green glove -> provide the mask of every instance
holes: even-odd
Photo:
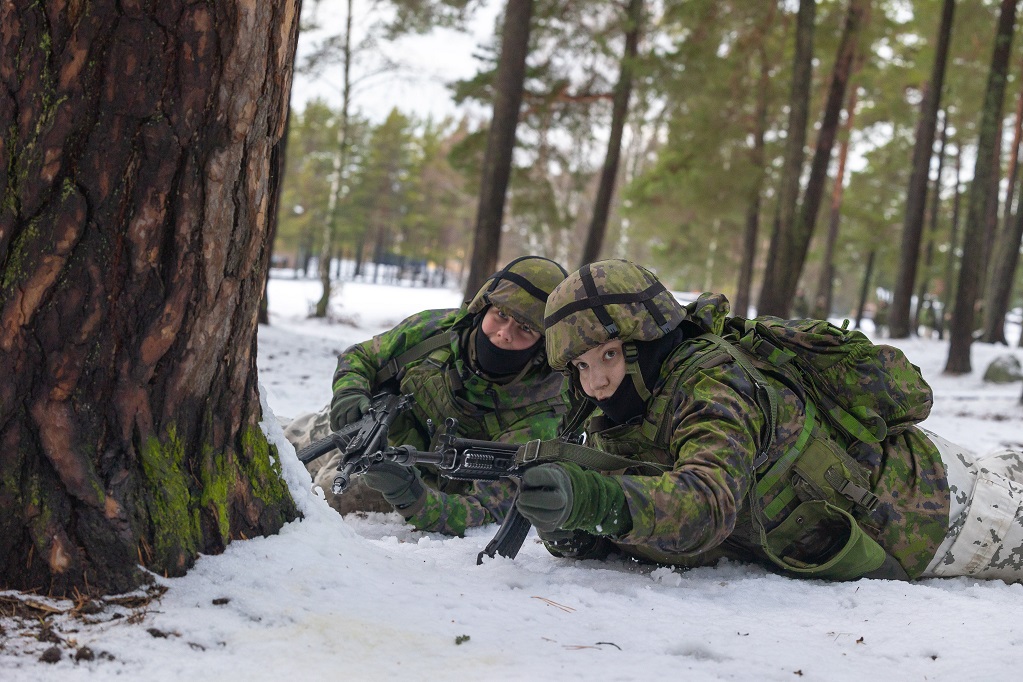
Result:
[[[333,431],[337,431],[344,426],[358,421],[368,410],[370,406],[370,399],[365,393],[357,391],[337,392],[332,399],[330,409],[330,426]]]
[[[594,471],[585,470],[573,463],[544,464],[525,470],[516,504],[519,510],[537,529],[538,533],[548,534],[557,529],[566,530],[578,529],[594,535],[621,535],[631,530],[632,522],[623,490],[616,479]]]
[[[382,493],[385,500],[406,517],[413,514],[418,503],[425,497],[425,490],[418,471],[415,467],[407,467],[388,461],[373,463],[362,477],[368,486]]]

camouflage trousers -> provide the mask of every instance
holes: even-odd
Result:
[[[360,477],[354,477],[350,488],[342,495],[335,495],[332,491],[332,485],[341,456],[340,452],[335,450],[305,465],[315,485],[322,489],[329,505],[343,515],[353,512],[392,512],[392,506],[384,500],[382,494],[366,485]],[[297,451],[310,444],[330,434],[329,406],[315,413],[307,413],[296,418],[284,427],[284,435]]]
[[[1010,583],[1023,581],[1023,453],[1011,450],[1000,450],[979,457],[964,447],[949,442],[925,430],[928,437],[938,448],[946,468],[951,495],[949,530],[930,564],[921,577],[940,577],[967,576],[986,579],[1000,579]]]

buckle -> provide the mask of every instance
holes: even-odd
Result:
[[[540,447],[542,441],[539,439],[535,439],[529,441],[524,444],[523,449],[522,463],[525,464],[537,460],[539,455]]]

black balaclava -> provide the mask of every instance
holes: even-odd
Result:
[[[488,375],[502,377],[519,374],[535,356],[543,341],[543,336],[531,346],[522,350],[515,350],[503,349],[493,344],[482,330],[481,324],[484,315],[479,315],[472,334],[474,337],[475,359],[482,371]]]
[[[631,342],[636,350],[634,362],[638,362],[641,376],[648,395],[655,387],[663,362],[686,336],[681,324],[661,338],[645,342]],[[635,384],[634,374],[628,372],[612,396],[602,400],[588,399],[597,405],[610,420],[619,425],[628,423],[643,416],[646,406],[646,399],[641,396]],[[623,350],[627,355],[627,362],[629,354],[623,346]]]

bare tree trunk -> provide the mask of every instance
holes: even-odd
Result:
[[[349,143],[349,113],[351,98],[350,68],[351,64],[351,37],[353,17],[353,0],[347,0],[344,40],[342,51],[342,105],[338,127],[330,191],[328,202],[328,217],[323,226],[319,267],[319,273],[321,284],[321,296],[315,307],[314,316],[320,318],[327,316],[332,291],[330,267],[335,250],[335,244],[340,216],[341,197],[344,185],[343,178],[347,165],[347,155]]]
[[[162,1],[149,11],[124,3],[24,2],[0,4],[5,39],[0,45],[0,124],[6,135],[0,149],[0,314],[0,530],[0,586],[59,595],[108,593],[133,589],[147,580],[139,565],[161,574],[182,575],[200,553],[220,553],[231,540],[273,533],[297,513],[280,473],[277,456],[260,429],[261,410],[256,379],[256,320],[268,262],[297,32],[299,0],[266,3]]]
[[[787,127],[787,138],[776,215],[766,261],[758,308],[759,314],[775,314],[779,311],[787,311],[789,302],[782,301],[776,290],[783,277],[779,260],[785,260],[786,254],[783,245],[783,235],[792,229],[795,219],[805,152],[810,93],[812,84],[812,71],[816,0],[800,0],[797,18],[792,80]]]
[[[876,256],[876,250],[871,250],[868,255],[867,262],[864,271],[864,276],[861,286],[860,295],[855,318],[855,328],[859,329],[863,318],[867,300],[869,293],[869,287],[873,277],[874,264]]]
[[[528,53],[533,0],[508,0],[505,11],[500,57],[495,78],[494,109],[481,174],[480,195],[469,274],[465,288],[466,296],[470,297],[476,293],[488,276],[496,270],[506,194],[510,178],[516,139],[515,135],[524,86],[526,60]]]
[[[834,266],[834,253],[840,226],[841,210],[844,188],[844,177],[857,100],[857,90],[855,86],[850,92],[845,127],[846,133],[839,150],[838,163],[832,193],[828,229],[818,285],[813,307],[812,318],[827,319],[831,311],[833,292]]]
[[[755,128],[753,132],[753,146],[750,152],[750,165],[756,177],[750,188],[744,228],[742,257],[736,297],[734,303],[734,313],[744,317],[749,313],[754,266],[756,257],[765,170],[765,143],[767,124],[771,66],[768,62],[763,40],[759,46],[760,65],[755,116]]]
[[[900,250],[899,267],[892,299],[889,327],[891,338],[905,338],[909,336],[910,310],[922,238],[931,160],[933,155],[933,148],[949,49],[955,6],[955,0],[944,0],[931,76],[922,101],[913,155],[912,168],[906,200],[906,208]]]
[[[1023,137],[1023,89],[1017,96],[1013,139],[1002,228],[995,236],[984,292],[983,321],[981,338],[984,342],[1008,345],[1005,333],[1005,318],[1010,303],[1022,234],[1018,231],[1023,227],[1015,221],[1013,207],[1017,179],[1020,148]]]
[[[781,286],[776,303],[781,306],[773,313],[783,317],[788,315],[806,259],[806,255],[814,232],[839,124],[839,118],[845,99],[845,92],[852,73],[859,33],[865,16],[870,6],[870,0],[850,0],[832,75],[831,83],[821,122],[809,176],[797,220],[784,241],[788,244],[784,250],[786,267],[780,269]]]
[[[929,219],[930,223],[927,243],[924,254],[924,265],[918,288],[917,303],[913,317],[913,330],[919,329],[921,323],[920,316],[924,305],[924,301],[930,286],[931,270],[934,258],[935,243],[938,230],[940,207],[941,182],[944,166],[945,152],[947,141],[947,119],[943,119],[942,127],[939,139],[939,148],[937,154],[938,161],[934,186],[934,190],[931,194],[931,202]]]
[[[632,88],[634,65],[638,52],[638,46],[643,22],[644,0],[628,0],[624,52],[621,64],[619,80],[615,88],[613,97],[611,126],[605,159],[603,165],[592,217],[581,257],[580,266],[598,260],[605,235],[612,197],[615,189],[624,127],[628,114]]]
[[[799,213],[794,223],[787,226],[782,223],[778,236],[777,256],[772,260],[774,271],[769,273],[772,284],[769,289],[766,276],[759,313],[785,317],[789,315],[815,226],[839,123],[839,116],[845,100],[845,92],[851,73],[859,33],[863,18],[869,8],[870,0],[850,0],[831,80],[810,172]]]
[[[1005,317],[1009,307],[1019,259],[1019,252],[1023,238],[1023,211],[1017,211],[1014,220],[1006,223],[1000,233],[994,249],[988,274],[988,282],[985,294],[983,340],[989,343],[999,343],[1008,345],[1005,333]],[[1011,216],[1013,212],[1007,207],[1005,216]]]
[[[992,199],[990,182],[1000,145],[997,137],[1004,99],[1007,69],[1012,43],[1016,13],[1016,0],[1002,0],[980,128],[974,178],[969,191],[963,250],[954,310],[950,327],[950,346],[945,372],[951,374],[963,374],[971,372],[970,349],[973,338],[975,311],[980,286],[981,260],[989,203]]]

